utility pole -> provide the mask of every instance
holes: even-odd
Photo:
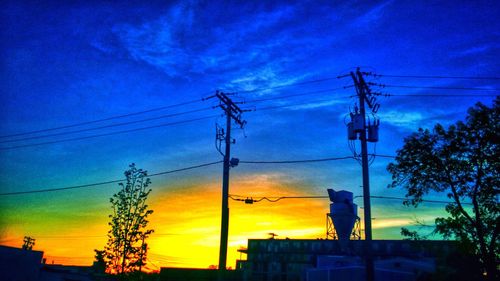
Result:
[[[366,270],[366,281],[374,281],[374,265],[372,251],[372,237],[371,214],[370,189],[369,184],[369,166],[367,142],[378,142],[378,132],[379,120],[373,119],[373,123],[366,124],[366,110],[365,103],[370,108],[373,116],[376,114],[380,106],[376,101],[375,96],[371,92],[362,75],[370,73],[361,72],[359,68],[355,72],[352,72],[348,75],[339,76],[338,78],[350,76],[354,83],[359,101],[359,110],[355,106],[355,112],[351,114],[351,121],[348,125],[348,137],[351,142],[359,138],[361,142],[361,159],[363,182],[363,195],[364,213],[365,235],[365,241],[364,246]]]
[[[236,103],[231,100],[227,95],[217,90],[215,95],[204,99],[205,100],[216,96],[219,100],[219,107],[222,109],[226,117],[226,128],[225,133],[222,128],[217,127],[216,138],[217,140],[225,143],[225,149],[224,154],[220,148],[220,144],[217,148],[224,158],[223,161],[223,171],[222,194],[222,204],[221,227],[220,241],[219,264],[219,271],[223,273],[226,269],[228,237],[229,221],[229,209],[228,205],[229,185],[229,171],[231,167],[236,167],[239,161],[237,158],[230,158],[230,152],[231,144],[235,144],[235,140],[231,139],[231,126],[233,119],[242,129],[246,122],[241,119],[241,114],[246,111],[239,108]],[[223,278],[222,273],[219,278],[221,281]]]

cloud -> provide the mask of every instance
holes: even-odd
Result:
[[[363,26],[367,27],[372,25],[376,23],[382,18],[387,7],[393,3],[394,2],[393,0],[389,0],[381,3],[370,9],[365,13],[357,18],[353,20],[353,25],[358,27]]]
[[[246,67],[256,62],[262,63],[269,58],[267,54],[268,50],[282,45],[281,40],[271,39],[263,43],[256,44],[254,39],[292,13],[292,9],[284,7],[268,12],[257,13],[250,18],[244,17],[238,21],[226,25],[223,21],[211,23],[197,17],[197,13],[202,13],[196,5],[185,5],[181,3],[172,7],[166,14],[157,19],[145,22],[139,25],[126,24],[116,25],[113,31],[129,54],[134,60],[141,61],[161,69],[170,76],[182,76],[193,73],[219,72],[240,67]],[[106,51],[106,47],[96,43],[96,47]]]
[[[307,74],[301,76],[285,77],[279,75],[283,69],[279,66],[279,62],[273,62],[263,67],[253,71],[243,72],[224,85],[224,88],[236,91],[251,91],[263,88],[267,88],[256,92],[254,96],[259,96],[273,94],[273,93],[278,94],[275,88],[291,85],[307,77]]]
[[[404,129],[415,130],[419,126],[421,122],[424,118],[422,112],[412,111],[414,112],[406,111],[391,110],[389,111],[379,112],[378,114],[383,123],[388,123],[394,126],[404,128]]]
[[[305,68],[297,68],[301,64],[310,65],[304,58],[304,54],[315,55],[319,49],[324,49],[329,45],[334,36],[318,37],[318,33],[305,30],[303,26],[296,23],[302,20],[300,7],[282,4],[266,9],[254,4],[241,5],[228,19],[219,19],[206,18],[206,12],[198,5],[179,5],[170,8],[166,13],[155,19],[138,24],[116,24],[112,31],[123,49],[131,59],[159,69],[171,77],[181,77],[191,80],[207,79],[226,90],[252,90],[258,88],[270,88],[288,85],[312,76],[312,71]],[[321,30],[321,20],[316,18],[310,23],[305,24],[313,30]],[[110,46],[96,42],[94,47],[104,52],[110,52]],[[261,91],[257,95],[273,94],[276,91]],[[291,64],[301,71],[290,73]],[[227,7],[215,12],[214,17],[228,9]]]
[[[490,50],[492,46],[488,45],[482,45],[480,46],[474,46],[469,48],[463,49],[454,53],[452,56],[457,57],[463,57],[479,55],[479,54],[484,53]]]
[[[338,100],[327,100],[323,101],[320,101],[303,104],[289,107],[288,109],[293,110],[303,110],[316,109],[325,107],[329,107],[333,105],[342,104],[346,103],[344,102],[346,101]]]

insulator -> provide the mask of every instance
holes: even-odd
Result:
[[[357,136],[355,132],[354,133],[353,124],[354,123],[350,122],[347,124],[348,134],[348,140],[356,140],[357,138]]]

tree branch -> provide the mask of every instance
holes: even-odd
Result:
[[[460,198],[458,194],[457,189],[454,183],[449,170],[447,168],[441,161],[441,165],[442,165],[447,177],[448,181],[448,183],[452,192],[453,196],[454,199],[457,204],[459,210],[462,215],[468,219],[470,223],[474,225],[475,224],[475,220],[466,212],[462,205],[460,201]]]

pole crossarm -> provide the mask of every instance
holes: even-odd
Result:
[[[222,108],[225,113],[230,116],[232,120],[234,120],[242,129],[246,123],[246,121],[242,120],[242,113],[247,111],[248,110],[243,110],[224,93],[220,91],[216,91],[215,97],[217,97],[218,98],[220,103],[218,107]]]

